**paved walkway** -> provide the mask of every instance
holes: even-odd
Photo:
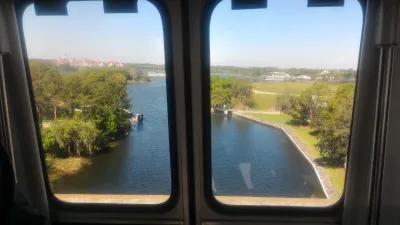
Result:
[[[285,94],[272,92],[267,92],[255,90],[253,88],[253,92],[257,94],[261,94],[274,95],[283,95]],[[290,94],[288,95],[295,96],[300,96],[297,94]]]
[[[283,127],[277,124],[263,121],[251,116],[245,115],[241,112],[235,111],[234,115],[248,119],[268,126],[272,126],[280,129],[285,132],[303,154],[313,166],[327,195],[329,199],[338,200],[340,196],[333,184],[333,183],[327,170],[316,162],[317,158],[308,148],[303,142],[299,140],[295,134],[290,130]]]
[[[240,110],[233,110],[233,112],[244,113],[252,113],[263,114],[267,114],[274,115],[281,114],[281,112],[280,111],[272,110],[244,110],[246,111]]]

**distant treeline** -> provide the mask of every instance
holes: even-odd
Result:
[[[355,78],[357,71],[352,69],[340,69],[328,70],[330,73],[320,74],[325,70],[321,69],[293,68],[289,68],[267,67],[246,67],[224,66],[211,66],[211,73],[235,74],[243,75],[248,76],[254,76],[256,77],[264,75],[268,75],[272,72],[283,72],[293,76],[307,75],[313,78],[322,77],[334,77],[337,79],[351,79]]]

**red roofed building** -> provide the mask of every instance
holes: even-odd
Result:
[[[68,62],[71,66],[76,67],[91,67],[89,68],[98,67],[103,67],[104,65],[104,63],[100,61],[85,59],[75,59],[69,60],[65,57],[54,60],[53,63],[54,63],[59,66],[60,65],[67,64]]]
[[[65,57],[60,58],[55,60],[53,60],[53,64],[54,63],[57,65],[61,65],[69,63],[68,59]]]
[[[123,64],[118,62],[114,60],[111,61],[107,63],[108,67],[112,67],[121,68],[123,67]]]

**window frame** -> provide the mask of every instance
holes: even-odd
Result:
[[[215,197],[212,191],[211,141],[210,98],[210,24],[213,11],[221,0],[204,0],[192,5],[193,11],[200,10],[201,14],[191,20],[191,27],[196,27],[200,22],[200,30],[190,31],[193,36],[191,46],[191,50],[195,49],[194,53],[200,53],[200,56],[193,55],[192,84],[200,84],[200,88],[192,87],[193,102],[201,100],[201,107],[193,107],[194,114],[200,109],[201,113],[194,115],[194,118],[202,118],[194,122],[194,135],[198,137],[198,142],[203,142],[202,146],[194,146],[197,153],[198,151],[196,168],[201,177],[197,182],[202,185],[197,191],[198,198],[205,203],[197,206],[202,212],[198,219],[208,221],[216,221],[220,224],[229,221],[265,221],[306,222],[337,223],[342,222],[342,213],[353,210],[354,208],[346,209],[346,197],[350,195],[359,200],[363,199],[361,206],[367,206],[365,199],[369,199],[366,192],[370,186],[355,185],[363,190],[358,194],[356,190],[348,190],[359,181],[364,181],[371,175],[369,172],[365,173],[365,169],[371,168],[372,154],[373,149],[371,148],[367,158],[358,160],[352,155],[359,155],[361,148],[356,148],[363,144],[364,148],[366,143],[361,143],[357,136],[364,135],[372,136],[369,130],[359,130],[361,119],[355,120],[354,117],[367,119],[369,125],[374,125],[370,119],[374,107],[370,107],[368,115],[357,109],[362,108],[367,109],[361,104],[368,98],[376,98],[373,93],[365,93],[370,88],[375,89],[376,85],[369,80],[373,73],[364,68],[371,67],[377,70],[377,64],[366,65],[370,58],[378,58],[377,54],[366,55],[367,51],[371,52],[372,43],[364,43],[366,38],[370,38],[380,30],[372,28],[369,33],[365,33],[365,27],[367,23],[371,23],[374,19],[371,15],[379,11],[371,7],[367,9],[366,1],[360,1],[363,18],[358,66],[357,82],[355,92],[355,102],[353,108],[353,117],[351,128],[350,146],[348,153],[348,165],[353,165],[347,168],[345,180],[345,188],[340,199],[333,205],[326,207],[266,206],[241,206],[229,205],[219,202]],[[362,176],[355,178],[353,174],[361,172],[360,168],[364,170]],[[368,83],[358,82],[365,79]],[[201,68],[200,72],[194,70]],[[364,77],[359,76],[360,72]]]
[[[180,212],[181,196],[181,180],[179,172],[180,165],[179,164],[178,134],[177,121],[178,113],[176,101],[176,91],[175,80],[179,79],[174,73],[174,56],[173,52],[171,14],[167,2],[152,0],[146,0],[154,6],[159,12],[162,24],[164,43],[164,50],[165,70],[167,75],[166,84],[166,88],[168,115],[169,149],[171,177],[171,192],[169,197],[165,202],[158,204],[129,204],[107,203],[80,203],[66,202],[59,199],[53,193],[49,182],[45,159],[38,121],[38,116],[35,107],[35,99],[33,91],[25,39],[23,28],[23,18],[25,10],[29,5],[33,4],[35,0],[23,0],[15,3],[15,8],[20,39],[24,62],[32,109],[32,113],[34,118],[38,144],[47,197],[51,214],[55,220],[72,221],[76,220],[81,221],[79,214],[86,213],[96,213],[99,221],[104,221],[101,217],[107,217],[122,213],[129,213],[126,219],[137,217],[145,219],[152,219],[156,220],[170,218],[177,220],[181,220]],[[65,5],[72,1],[81,1],[79,0],[68,0]]]
[[[132,211],[117,212],[91,211],[86,207],[80,212],[59,208],[50,203],[52,221],[72,223],[80,222],[93,223],[172,224],[182,224],[182,218],[185,224],[207,224],[214,225],[233,224],[237,225],[246,224],[311,224],[337,224],[341,222],[345,225],[366,224],[370,221],[371,201],[371,191],[374,177],[372,173],[374,167],[373,163],[378,152],[371,144],[376,138],[375,134],[376,128],[374,111],[378,108],[376,104],[365,104],[378,100],[378,94],[374,92],[378,85],[376,81],[376,74],[380,68],[377,43],[385,44],[385,40],[380,40],[382,30],[389,29],[394,23],[383,24],[382,20],[389,16],[382,8],[382,3],[394,3],[390,0],[360,0],[364,13],[364,22],[359,61],[359,72],[363,76],[357,76],[356,97],[355,107],[353,111],[352,132],[346,181],[342,210],[338,209],[327,215],[309,214],[303,214],[294,208],[288,210],[285,206],[280,213],[273,214],[274,210],[268,210],[250,211],[248,207],[241,207],[241,214],[224,211],[219,205],[213,208],[204,194],[205,185],[203,167],[208,165],[203,158],[203,138],[207,132],[204,128],[203,110],[205,102],[203,98],[204,94],[204,76],[209,77],[209,61],[202,61],[209,49],[203,47],[209,38],[204,30],[204,10],[212,0],[186,1],[172,1],[166,0],[159,4],[166,4],[171,17],[169,22],[172,28],[168,34],[164,32],[164,43],[167,48],[167,37],[174,57],[168,59],[173,62],[176,78],[174,82],[176,91],[174,100],[180,99],[176,105],[177,115],[188,118],[182,119],[178,117],[178,145],[180,181],[180,196],[176,207],[167,212],[161,213],[147,211],[143,213]],[[17,22],[20,36],[12,30],[10,34],[11,38],[10,43],[14,54],[7,58],[13,63],[10,67],[9,83],[17,84],[16,79],[28,79],[28,86],[30,77],[21,71],[28,68],[24,36],[21,28],[23,11],[21,7],[27,0],[15,1],[17,20],[11,18],[11,27]],[[34,141],[26,143],[21,143],[23,149],[17,149],[19,162],[15,166],[28,174],[33,168],[33,174],[37,174],[36,158],[34,163],[27,165],[17,165],[23,160],[19,160],[22,150],[28,151],[30,156],[38,154],[34,146],[30,150],[28,145]],[[17,113],[11,120],[16,129],[26,128],[33,133],[32,123],[24,124],[12,120],[29,113]],[[39,190],[33,190],[28,197],[35,203],[40,205],[46,201],[46,196],[32,196]],[[20,90],[11,90],[10,100],[28,99]],[[41,182],[25,178],[21,177],[21,184],[25,189]],[[11,108],[22,106],[20,102],[11,102]],[[20,60],[19,54],[23,55],[24,61]],[[33,97],[29,86],[31,102]],[[189,102],[182,103],[182,97]],[[191,132],[186,139],[186,131]],[[16,87],[26,87],[21,84]],[[35,127],[37,132],[38,127],[36,122]],[[36,111],[32,110],[35,118]],[[192,160],[193,164],[186,164]],[[206,41],[200,39],[205,37]],[[189,93],[184,92],[189,89]]]

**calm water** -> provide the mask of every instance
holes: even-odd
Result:
[[[270,196],[283,197],[322,197],[322,191],[316,176],[311,167],[295,148],[288,138],[280,131],[247,120],[236,118],[229,119],[216,115],[212,115],[212,145],[213,189],[216,195]],[[60,181],[55,188],[55,192],[59,193],[134,194],[169,194],[171,189],[170,161],[165,79],[161,78],[153,78],[153,82],[148,84],[128,84],[128,92],[133,102],[132,111],[144,113],[144,123],[133,128],[132,132],[123,140],[118,142],[118,146],[109,151],[93,157],[93,165],[77,175]]]

